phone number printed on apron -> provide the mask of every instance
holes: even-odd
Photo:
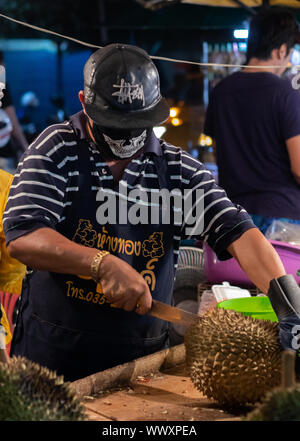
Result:
[[[96,304],[102,305],[107,302],[107,300],[103,294],[96,292],[86,290],[82,288],[79,288],[75,286],[73,281],[68,281],[66,282],[67,288],[67,297],[75,298],[81,300],[89,302]]]

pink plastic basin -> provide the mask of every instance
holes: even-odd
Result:
[[[204,261],[204,271],[207,281],[211,283],[220,283],[226,281],[232,284],[244,285],[249,286],[253,286],[253,284],[234,258],[224,261],[220,261],[207,243],[203,243]],[[288,274],[292,274],[295,278],[298,284],[300,284],[300,246],[292,245],[288,243],[272,240],[270,242],[276,250],[279,255],[287,273]]]

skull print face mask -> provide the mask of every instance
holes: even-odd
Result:
[[[147,137],[147,129],[127,130],[118,130],[103,128],[94,123],[92,127],[90,126],[93,136],[97,145],[101,146],[105,145],[114,156],[120,159],[124,159],[129,158],[136,154],[145,144]]]

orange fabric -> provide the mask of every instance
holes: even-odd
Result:
[[[7,346],[10,342],[12,338],[12,335],[10,329],[9,323],[6,316],[5,311],[2,305],[0,305],[1,306],[0,315],[0,326],[2,326],[4,328],[6,336],[5,337],[5,343]]]

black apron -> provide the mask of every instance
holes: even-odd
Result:
[[[168,344],[168,323],[147,315],[141,316],[133,312],[129,312],[109,306],[102,294],[96,291],[96,283],[76,276],[43,271],[29,271],[24,280],[18,307],[18,314],[12,344],[11,355],[20,355],[49,368],[64,376],[65,381],[72,381],[152,353],[164,349]],[[79,167],[78,191],[75,196],[72,205],[67,209],[65,221],[58,224],[57,231],[66,237],[83,245],[106,250],[126,261],[144,277],[148,284],[153,298],[171,304],[174,276],[173,236],[176,230],[169,225],[136,225],[129,228],[128,225],[98,225],[96,213],[99,206],[94,193],[91,198],[91,164],[88,142],[81,139],[78,143]],[[170,188],[166,162],[163,156],[158,157],[154,155],[150,158],[155,162],[160,188]],[[111,186],[118,185],[115,180]]]

